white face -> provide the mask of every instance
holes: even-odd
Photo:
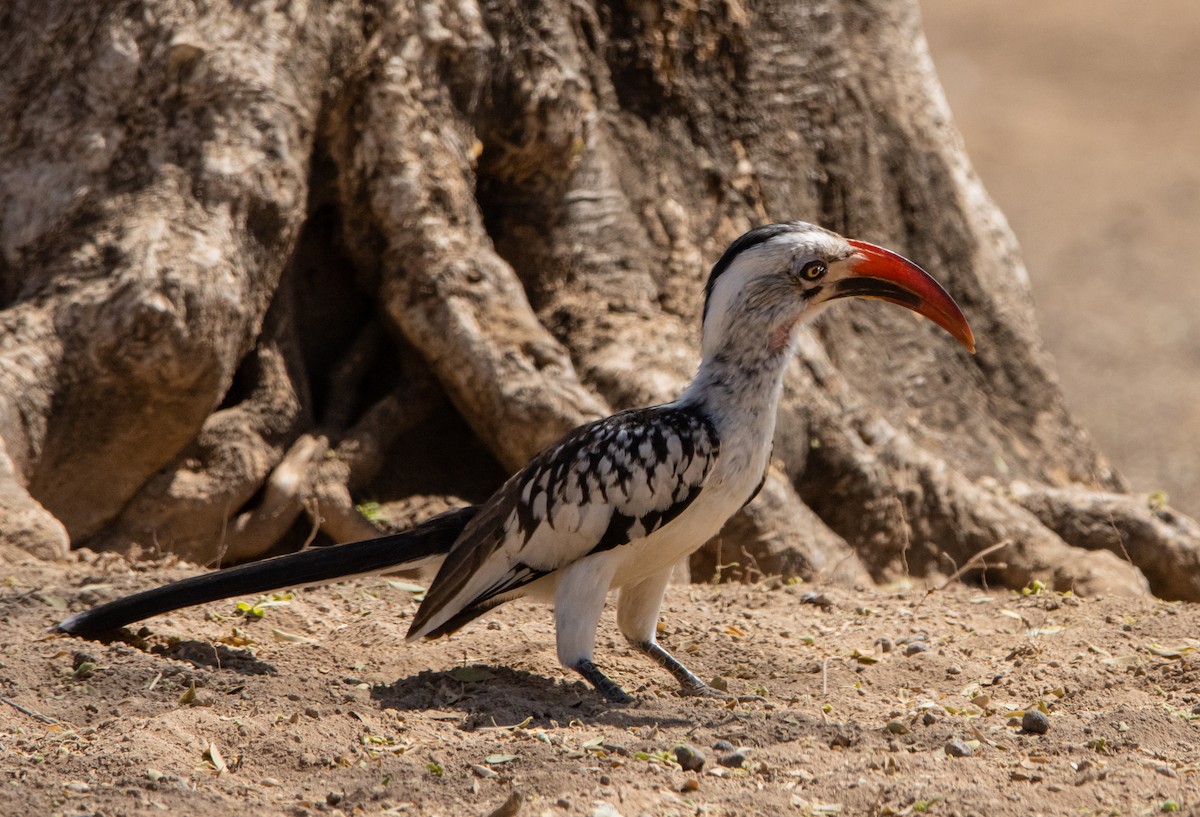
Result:
[[[767,237],[750,233],[741,240],[753,241],[739,250],[736,241],[730,250],[735,253],[713,283],[706,306],[703,334],[705,355],[727,341],[726,335],[732,331],[753,332],[771,346],[790,343],[791,331],[798,321],[813,316],[825,302],[826,286],[849,272],[844,264],[855,251],[843,237],[813,225],[797,222],[775,227]]]

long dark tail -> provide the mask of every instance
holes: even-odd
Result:
[[[364,541],[320,547],[199,575],[110,601],[65,619],[56,627],[61,632],[88,637],[111,631],[136,621],[181,608],[236,596],[331,581],[336,579],[397,569],[446,554],[477,510],[476,505],[441,513],[406,531]]]

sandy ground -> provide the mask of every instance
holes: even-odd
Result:
[[[548,610],[512,604],[447,640],[404,646],[403,635],[416,606],[412,589],[377,578],[303,591],[255,619],[240,618],[233,600],[160,617],[126,640],[100,644],[45,632],[66,611],[188,571],[135,566],[111,556],[75,564],[1,564],[0,815],[323,814],[488,815],[519,792],[521,815],[970,815],[974,816],[1200,814],[1200,606],[952,587],[927,595],[921,587],[876,592],[776,584],[674,587],[669,594],[661,639],[705,678],[721,677],[735,693],[762,695],[765,703],[679,698],[668,675],[621,643],[609,615],[599,637],[598,658],[640,701],[630,707],[611,706],[556,665]],[[701,770],[683,771],[673,749],[685,743],[705,755]],[[1046,734],[1021,729],[1024,712],[1045,711]],[[947,745],[972,755],[947,755]]]
[[[1200,4],[1192,0],[1164,0],[1135,4],[1113,0],[920,0],[935,62],[974,164],[1016,232],[1033,281],[1041,325],[1072,407],[1137,490],[1165,490],[1179,510],[1200,516],[1200,313]]]

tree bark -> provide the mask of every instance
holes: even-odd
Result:
[[[354,503],[378,498],[397,526],[432,506],[482,499],[513,469],[573,426],[621,407],[671,400],[696,368],[703,278],[728,241],[758,222],[802,219],[893,248],[921,262],[957,297],[977,333],[979,354],[972,358],[902,309],[850,303],[806,331],[786,388],[768,489],[693,559],[694,576],[782,574],[882,581],[972,570],[1015,586],[1040,578],[1083,592],[1145,592],[1200,600],[1200,527],[1159,507],[1153,521],[1067,412],[1040,338],[1014,238],[969,166],[927,53],[915,0],[703,0],[699,3],[541,0],[288,2],[274,6],[171,0],[83,5],[19,0],[0,12],[8,58],[0,73],[0,308],[0,537],[46,557],[72,546],[171,550],[203,562],[244,559],[323,535],[358,538],[388,523],[359,515]],[[975,554],[1006,542],[978,565]]]

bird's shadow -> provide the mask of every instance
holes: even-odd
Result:
[[[198,640],[183,640],[151,647],[149,653],[188,663],[196,667],[206,667],[218,670],[229,671],[242,675],[279,675],[275,666],[260,659],[248,651],[239,649],[232,649],[222,644]]]
[[[202,667],[229,671],[242,675],[250,676],[279,674],[275,666],[260,659],[250,651],[234,648],[212,641],[194,639],[168,640],[164,643],[152,643],[145,632],[136,632],[124,626],[116,630],[86,637],[85,640],[107,645],[122,643],[146,654],[181,661],[198,668]]]
[[[691,725],[692,719],[664,711],[657,698],[626,705],[610,703],[583,681],[563,682],[525,671],[502,666],[471,665],[443,671],[427,670],[372,689],[371,695],[381,706],[402,711],[440,711],[449,714],[461,712],[459,727],[465,729],[518,725],[548,727],[572,722],[597,723],[621,727]]]

